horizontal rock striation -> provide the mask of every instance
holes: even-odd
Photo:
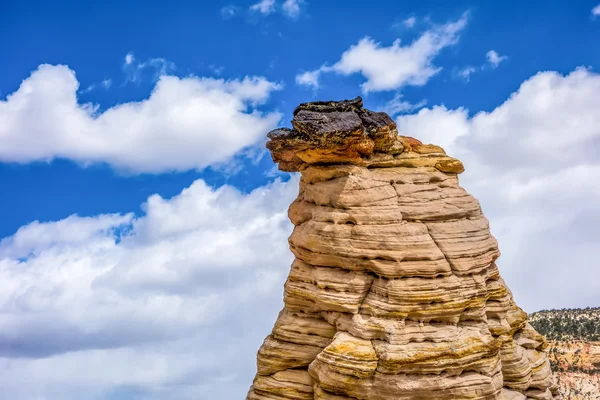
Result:
[[[442,148],[399,135],[390,116],[364,109],[360,98],[348,101],[301,104],[294,112],[293,129],[278,129],[270,133],[267,147],[281,170],[301,172],[299,196],[289,208],[289,216],[295,228],[288,242],[295,258],[285,285],[284,305],[274,328],[258,352],[258,372],[246,399],[251,400],[305,400],[499,399],[552,399],[553,379],[546,353],[547,341],[527,323],[527,315],[515,303],[496,266],[499,250],[477,200],[459,186],[457,175],[465,169],[460,161],[446,155]]]

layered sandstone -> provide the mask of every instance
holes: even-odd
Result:
[[[295,228],[288,242],[295,257],[285,287],[283,308],[273,330],[258,352],[258,372],[246,399],[250,400],[451,399],[552,399],[553,378],[547,356],[545,339],[527,323],[527,315],[515,303],[494,262],[501,255],[477,200],[459,186],[457,175],[465,169],[460,161],[446,155],[442,148],[399,135],[393,121],[386,114],[365,110],[360,98],[350,101],[301,104],[294,112],[293,129],[279,129],[269,133],[268,149],[281,170],[301,172],[299,195],[288,211]]]

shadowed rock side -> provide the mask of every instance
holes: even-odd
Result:
[[[300,192],[288,211],[295,228],[288,242],[295,258],[285,286],[284,305],[274,328],[258,352],[258,372],[246,399],[250,400],[437,399],[552,399],[553,379],[546,353],[547,341],[527,323],[527,315],[515,303],[500,275],[494,261],[501,255],[477,200],[459,186],[457,175],[464,170],[461,162],[446,155],[442,148],[399,135],[390,116],[363,109],[361,98],[347,101],[302,104],[294,111],[293,129],[279,129],[269,133],[268,148],[282,171],[301,171]]]

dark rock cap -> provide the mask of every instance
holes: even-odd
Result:
[[[269,140],[266,145],[279,169],[283,171],[292,172],[301,171],[311,165],[350,164],[371,167],[393,166],[406,167],[433,167],[442,172],[459,174],[465,170],[460,160],[447,156],[441,147],[423,143],[411,137],[398,135],[396,124],[385,112],[374,112],[364,108],[361,96],[351,100],[310,102],[300,104],[294,111],[292,123],[293,129],[279,128],[268,133]]]
[[[376,152],[384,153],[389,151],[400,152],[401,148],[395,122],[384,112],[374,112],[363,108],[362,97],[356,97],[355,99],[338,101],[322,101],[302,103],[294,111],[294,117],[292,121],[293,129],[285,128],[279,128],[269,133],[267,147],[271,152],[273,161],[279,164],[279,169],[285,171],[299,171],[303,165],[318,163],[353,163]]]
[[[363,106],[362,98],[358,95],[356,98],[351,100],[331,101],[321,101],[302,103],[298,105],[294,111],[293,115],[296,116],[297,113],[302,110],[321,112],[329,112],[338,111],[343,112],[360,110]]]

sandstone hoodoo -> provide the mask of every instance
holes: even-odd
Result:
[[[400,135],[389,115],[364,109],[360,98],[348,101],[303,103],[294,112],[293,129],[278,129],[269,133],[267,146],[281,170],[301,172],[299,195],[289,208],[289,216],[295,227],[288,244],[295,257],[284,291],[284,308],[258,353],[258,370],[247,400],[303,399],[339,400],[348,399],[398,400],[407,399],[553,399],[554,382],[546,352],[547,342],[527,321],[527,315],[515,303],[496,266],[499,250],[477,200],[459,186],[457,174],[464,172],[462,162],[446,155],[442,148]]]

